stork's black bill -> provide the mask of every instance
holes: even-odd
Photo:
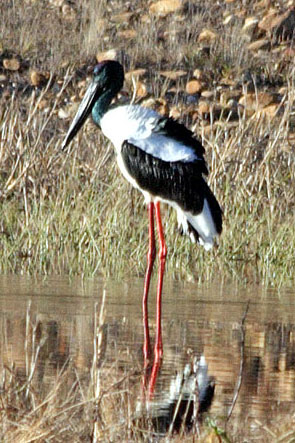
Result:
[[[78,132],[83,125],[87,118],[89,116],[96,101],[102,92],[101,86],[97,82],[93,81],[89,86],[86,92],[74,118],[72,122],[65,138],[62,144],[62,149],[63,151],[72,140]]]

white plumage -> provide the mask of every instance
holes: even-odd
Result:
[[[186,162],[196,160],[197,157],[193,149],[164,135],[154,132],[158,122],[161,117],[158,113],[151,109],[136,105],[123,105],[107,111],[103,116],[100,122],[101,129],[105,136],[109,138],[116,148],[117,153],[120,153],[123,142],[127,140],[147,153],[162,160],[171,162],[180,161]]]

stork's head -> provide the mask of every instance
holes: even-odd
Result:
[[[85,95],[71,124],[67,134],[62,144],[62,149],[63,151],[78,132],[90,114],[99,97],[107,91],[110,91],[111,96],[115,96],[119,92],[123,85],[124,79],[124,71],[122,66],[119,62],[111,60],[105,60],[95,66],[93,73],[93,80],[86,91]]]

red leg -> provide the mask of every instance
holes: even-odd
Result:
[[[160,212],[160,204],[158,201],[155,205],[157,226],[159,241],[159,272],[158,277],[157,300],[157,307],[156,338],[154,351],[155,357],[155,362],[158,362],[162,356],[163,352],[162,338],[161,323],[161,314],[162,292],[163,280],[167,250],[164,237],[162,224]]]
[[[150,285],[150,281],[154,262],[156,249],[155,248],[154,222],[154,203],[150,202],[148,207],[149,213],[149,248],[147,258],[147,268],[145,276],[144,289],[143,300],[142,304],[143,310],[143,315],[144,337],[144,345],[143,350],[145,367],[148,363],[148,360],[150,352],[150,340],[148,318],[148,294]]]

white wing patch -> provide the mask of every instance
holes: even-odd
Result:
[[[159,119],[162,118],[158,113],[150,109],[142,107],[138,105],[127,105],[111,109],[105,113],[101,120],[101,127],[102,131],[111,141],[119,154],[122,144],[126,140],[151,155],[165,161],[182,161],[187,162],[195,160],[198,158],[193,149],[164,135],[154,133],[153,130],[156,126]]]

